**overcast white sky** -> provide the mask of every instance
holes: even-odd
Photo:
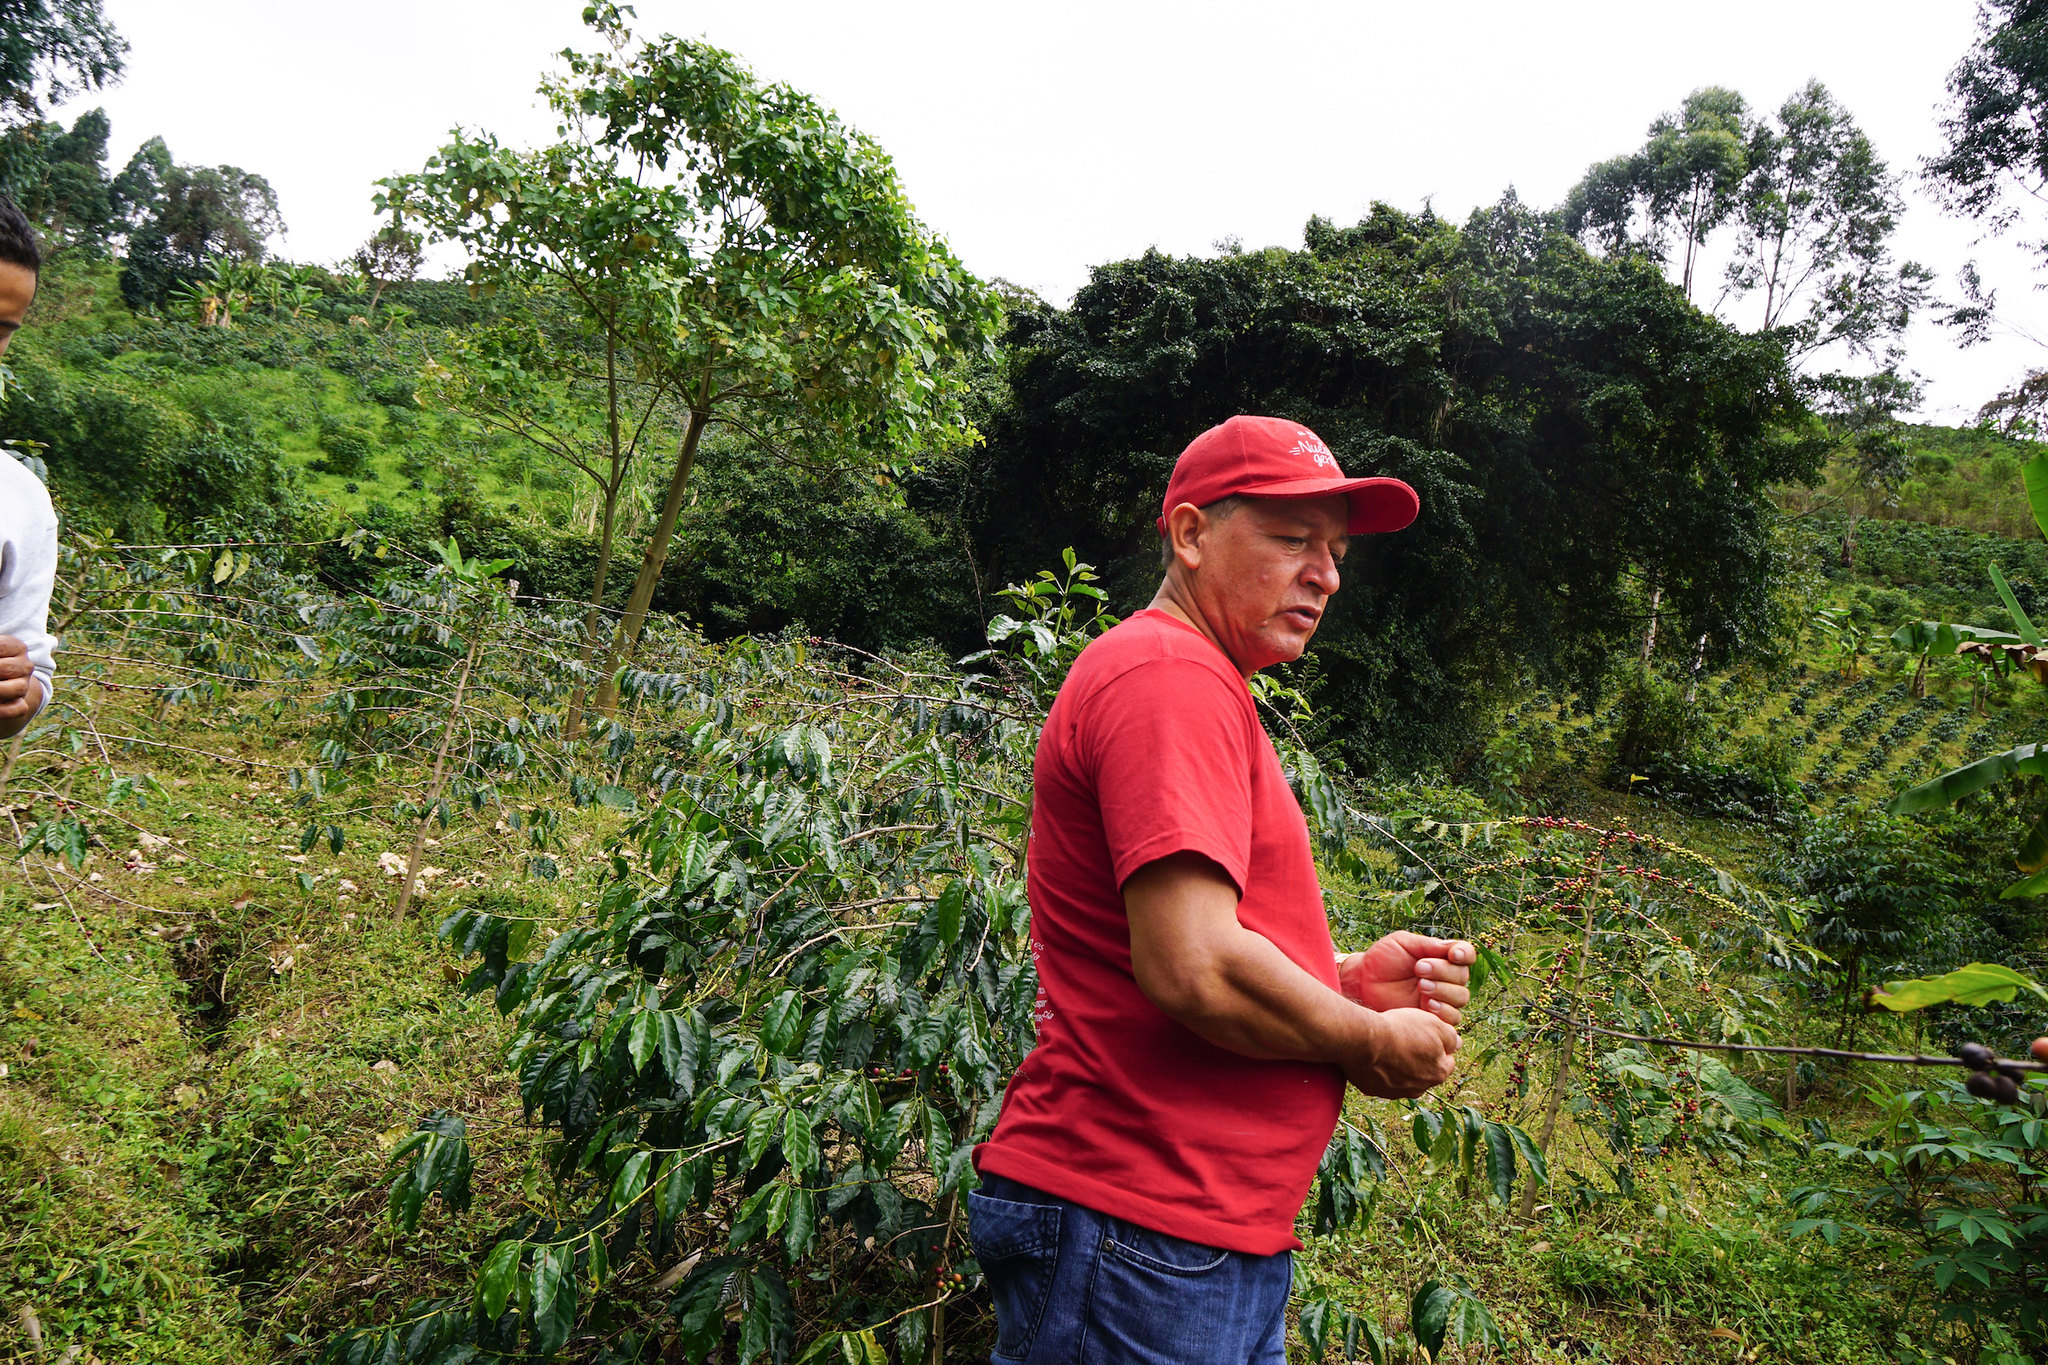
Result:
[[[641,0],[639,29],[703,36],[742,55],[760,75],[806,88],[892,152],[920,212],[974,268],[1064,302],[1095,265],[1145,250],[1204,254],[1221,238],[1295,246],[1311,213],[1354,222],[1375,198],[1459,217],[1512,186],[1532,205],[1557,203],[1591,162],[1638,146],[1650,120],[1702,84],[1726,84],[1766,107],[1817,76],[1847,105],[1895,168],[1912,169],[1937,147],[1942,80],[1973,36],[1975,0],[1727,0],[1708,9],[1605,0],[1430,5],[1269,0],[1265,5],[1052,0],[1026,5],[768,0],[723,5]],[[585,41],[579,0],[357,0],[343,8],[245,0],[106,0],[106,11],[133,46],[124,83],[71,108],[103,104],[113,117],[115,166],[149,135],[162,134],[180,161],[252,168],[278,187],[293,259],[333,261],[373,230],[372,181],[419,165],[455,123],[534,143],[553,131],[532,90],[556,51]],[[1976,256],[2014,324],[2048,338],[2048,311],[2029,257],[2017,241],[1977,244],[1975,227],[1944,218],[1915,190],[1897,242],[1901,254],[1934,267],[1951,296],[1957,267]],[[1908,338],[1908,363],[1930,382],[1926,417],[1958,422],[2048,353],[2009,329],[1987,345],[1961,352],[1943,329],[1922,324]]]

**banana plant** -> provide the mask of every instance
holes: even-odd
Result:
[[[1961,624],[1920,620],[1907,622],[1892,633],[1888,640],[1895,649],[1916,660],[1910,687],[1913,698],[1925,697],[1928,668],[1933,657],[1980,653],[1969,646],[1982,646],[1983,657],[1993,658],[1992,649],[1998,646],[2023,644],[2021,637],[2007,632],[1999,632]]]
[[[1885,807],[1889,814],[1906,815],[1955,802],[1997,784],[2025,777],[2048,777],[2048,744],[2026,743],[1961,766],[1900,793]],[[1996,664],[1999,655],[2013,665],[2027,668],[2040,681],[2048,685],[2048,644],[2020,604],[1996,563],[1988,566],[1991,578],[2016,626],[2017,637],[1997,638],[1997,632],[1979,632],[1974,640],[1959,639],[1954,652],[1979,653]],[[2015,866],[2024,876],[2001,892],[2003,898],[2048,894],[2048,810],[2042,811],[2015,851]],[[2048,455],[2037,455],[2023,466],[2022,475],[2029,506],[2038,528],[2048,537]],[[1936,628],[1954,633],[1970,628],[1949,626]]]
[[[1815,611],[1812,624],[1816,632],[1830,640],[1843,658],[1843,668],[1846,679],[1852,682],[1857,678],[1859,660],[1868,650],[1871,633],[1868,628],[1856,623],[1847,609],[1826,608]]]

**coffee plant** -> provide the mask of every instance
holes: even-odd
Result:
[[[477,905],[448,917],[439,932],[478,962],[464,989],[489,993],[517,1030],[507,1056],[528,1115],[550,1133],[551,1196],[504,1229],[482,1260],[471,1296],[416,1305],[406,1320],[337,1337],[330,1360],[436,1359],[466,1350],[554,1355],[576,1338],[625,1359],[663,1349],[700,1361],[736,1327],[738,1360],[786,1359],[799,1344],[869,1360],[888,1342],[906,1357],[941,1359],[949,1309],[977,1282],[962,1226],[972,1147],[992,1129],[1005,1083],[1032,1040],[1034,994],[1022,877],[1030,759],[1045,702],[1078,649],[1108,624],[1086,566],[1009,591],[1012,610],[990,633],[1011,646],[994,677],[874,658],[800,641],[707,649],[689,672],[629,675],[622,693],[659,702],[670,722],[648,745],[653,801],[612,846],[606,884],[589,919],[558,928]],[[472,1161],[463,1119],[434,1113],[404,1152],[392,1191],[393,1217],[411,1227],[432,1195],[465,1207]],[[662,1300],[619,1323],[596,1311],[608,1282],[673,1265]],[[968,1331],[986,1323],[985,1305],[965,1307]]]

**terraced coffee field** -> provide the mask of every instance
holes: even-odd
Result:
[[[1806,665],[1775,690],[1732,675],[1704,681],[1698,697],[1712,731],[1708,740],[1725,761],[1767,766],[1783,763],[1810,803],[1828,807],[1850,801],[1881,803],[1902,789],[1956,765],[2024,741],[2036,732],[2048,692],[2026,681],[1980,706],[1966,682],[1931,685],[1925,697],[1912,697],[1908,672],[1871,669],[1851,681],[1840,670]],[[1504,717],[1503,734],[1512,746],[1526,745],[1531,768],[1563,764],[1585,771],[1613,752],[1613,711],[1577,716],[1544,693]]]

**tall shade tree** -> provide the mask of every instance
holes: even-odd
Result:
[[[529,153],[459,130],[420,173],[385,181],[380,201],[398,224],[415,223],[469,251],[471,279],[480,286],[515,281],[559,288],[629,357],[644,382],[669,386],[688,415],[655,523],[598,684],[597,707],[615,706],[618,670],[631,656],[667,557],[704,429],[716,419],[796,458],[898,471],[922,454],[971,441],[953,360],[987,352],[1000,315],[998,301],[916,217],[884,150],[799,90],[759,82],[730,52],[670,36],[634,45],[616,6],[596,5],[585,12],[610,49],[600,54],[564,53],[568,73],[541,88],[563,121],[564,141]]]
[[[0,120],[24,123],[42,122],[45,110],[85,91],[102,89],[120,78],[128,45],[106,17],[101,0],[0,0]]]
[[[387,223],[364,242],[351,256],[349,262],[372,289],[365,316],[372,316],[384,290],[391,285],[408,283],[416,277],[424,261],[424,246],[419,234]]]
[[[171,164],[146,207],[134,209],[141,222],[129,233],[127,258],[119,283],[128,306],[139,310],[159,308],[174,287],[205,277],[217,257],[259,262],[264,256],[268,239],[285,231],[275,192],[264,176],[232,166],[205,167]],[[125,206],[127,171],[114,183]]]
[[[1746,104],[1738,93],[1719,87],[1704,87],[1689,94],[1678,111],[1661,116],[1651,124],[1645,144],[1639,150],[1594,165],[1568,198],[1562,213],[1569,230],[1609,250],[1640,249],[1668,262],[1675,248],[1681,289],[1688,299],[1692,296],[1698,253],[1708,236],[1736,210],[1747,169],[1751,125]]]
[[[1785,100],[1774,116],[1759,120],[1753,132],[1736,217],[1740,233],[1726,275],[1728,291],[1739,298],[1761,292],[1762,328],[1788,328],[1787,345],[1796,360],[1833,344],[1878,360],[1926,300],[1932,273],[1918,263],[1895,261],[1889,246],[1903,207],[1895,175],[1845,109],[1815,80]]]
[[[1929,182],[1951,208],[2002,230],[2016,222],[2029,201],[2048,199],[2048,4],[2041,0],[1981,0],[1977,40],[1948,76],[1949,102],[1941,125],[1947,145],[1924,166]]]
[[[1818,450],[1782,435],[1803,413],[1777,335],[1742,333],[1700,312],[1640,256],[1597,257],[1513,200],[1475,214],[1463,227],[1381,206],[1354,228],[1312,221],[1303,248],[1184,260],[1155,253],[1098,268],[1067,310],[1021,307],[1011,318],[1007,397],[986,423],[990,442],[967,459],[965,513],[992,581],[1019,580],[1069,546],[1105,570],[1119,607],[1141,604],[1158,578],[1153,518],[1176,455],[1196,433],[1237,412],[1264,412],[1306,422],[1337,450],[1348,473],[1399,475],[1419,490],[1423,511],[1409,530],[1356,543],[1306,670],[1336,741],[1361,762],[1409,770],[1457,755],[1494,697],[1526,691],[1530,678],[1593,690],[1618,656],[1632,655],[1643,624],[1638,576],[1659,575],[1668,620],[1689,642],[1710,631],[1717,657],[1762,644],[1774,626],[1771,485],[1813,475]]]
[[[105,161],[111,122],[103,110],[93,109],[79,116],[68,131],[55,122],[23,124],[0,133],[0,185],[42,229],[46,245],[84,245],[97,252],[103,246],[112,222],[112,205]]]

